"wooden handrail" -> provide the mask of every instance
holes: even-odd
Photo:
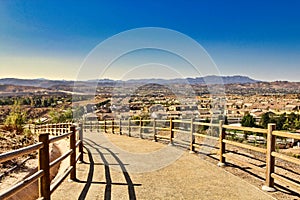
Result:
[[[173,120],[174,123],[183,123],[190,124],[191,122],[190,121],[180,120]]]
[[[195,133],[193,133],[194,136],[203,137],[204,138],[208,138],[213,140],[217,140],[218,142],[219,138],[207,135],[203,134]]]
[[[156,127],[156,130],[162,130],[169,131],[170,129],[170,128]]]
[[[172,129],[173,132],[177,132],[189,134],[190,132],[191,131],[187,131],[178,129]]]
[[[39,179],[39,197],[46,200],[50,199],[51,194],[62,182],[70,173],[70,179],[75,180],[76,178],[76,163],[78,160],[83,161],[82,125],[80,125],[79,131],[75,126],[71,126],[70,130],[71,132],[66,133],[62,135],[54,137],[49,140],[49,133],[44,133],[39,135],[39,142],[33,145],[16,150],[0,154],[0,163],[25,155],[38,150],[39,152],[38,161],[39,159],[39,164],[38,171],[34,174],[22,181],[13,186],[7,190],[0,194],[0,199],[6,198],[11,196],[33,182]],[[49,144],[54,142],[59,141],[70,136],[70,150],[69,150],[61,156],[50,163],[49,154]],[[52,167],[68,157],[70,155],[70,166],[60,179],[51,185],[50,182],[50,170]],[[60,127],[72,125],[68,123],[66,124],[57,124],[56,126]],[[76,143],[76,133],[77,129],[79,133],[79,139]],[[76,148],[79,147],[79,154],[76,158]],[[47,131],[53,126],[49,125],[45,125]],[[59,128],[54,130],[59,131]]]
[[[44,172],[41,170],[40,170],[22,181],[18,183],[6,191],[0,194],[0,199],[3,199],[11,197],[13,195],[22,189],[33,183],[33,182],[37,180],[44,175]]]
[[[234,126],[228,125],[224,125],[221,127],[228,129],[235,130],[246,131],[260,133],[267,134],[267,129],[256,128],[244,127]]]
[[[251,150],[256,151],[261,153],[266,154],[267,150],[263,148],[253,146],[237,142],[229,140],[223,139],[223,141],[224,143],[240,147]]]
[[[28,154],[32,153],[33,152],[42,148],[43,148],[43,144],[44,143],[41,142],[25,147],[15,150],[1,154],[0,155],[0,163],[2,163],[6,161],[11,160],[18,157]]]
[[[49,143],[53,143],[59,141],[72,135],[74,133],[72,132],[68,132],[70,133],[66,133],[62,135],[54,137],[49,139]]]
[[[61,156],[50,163],[50,168],[51,168],[66,158],[73,153],[73,150],[69,149],[71,150],[69,150]]]
[[[287,132],[283,131],[273,131],[272,133],[273,135],[282,137],[291,138],[295,139],[300,140],[300,134]]]
[[[274,152],[272,152],[271,155],[275,157],[286,161],[291,162],[300,166],[300,159],[285,155],[280,153]]]
[[[271,177],[274,179],[285,184],[286,185],[292,188],[295,188],[299,193],[300,191],[300,185],[296,183],[295,182],[283,177],[278,174],[274,173],[273,174],[272,172]]]

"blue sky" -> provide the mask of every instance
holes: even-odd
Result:
[[[114,35],[126,30],[143,27],[162,27],[178,31],[192,38],[204,47],[216,64],[221,74],[226,75],[246,75],[256,79],[265,80],[281,80],[300,81],[300,1],[295,0],[285,1],[260,1],[256,0],[250,1],[210,1],[206,0],[176,1],[129,1],[87,1],[40,1],[36,0],[28,1],[11,1],[0,1],[0,77],[67,79],[76,79],[78,71],[84,59],[93,48],[101,42]],[[108,78],[115,78],[113,72],[107,75]],[[138,56],[133,56],[134,59],[142,59]],[[185,76],[194,76],[192,72]],[[122,63],[118,66],[122,68]]]

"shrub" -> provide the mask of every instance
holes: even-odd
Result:
[[[9,131],[15,131],[18,133],[22,133],[23,131],[23,127],[26,122],[26,113],[21,111],[21,108],[19,104],[17,103],[16,102],[12,109],[10,113],[7,117],[5,121],[5,126],[4,128]]]

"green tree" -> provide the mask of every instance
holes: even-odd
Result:
[[[261,117],[260,121],[260,125],[264,128],[267,128],[268,124],[269,122],[270,124],[271,119],[268,112],[266,113],[264,113]]]
[[[292,113],[290,113],[287,117],[289,125],[288,130],[295,130],[296,129],[295,125],[295,121],[299,118],[298,117],[293,111]]]
[[[50,118],[51,116],[51,123],[61,123],[73,121],[73,113],[71,109],[72,108],[68,108],[68,109],[62,112],[58,112],[55,110],[51,110],[49,113]]]
[[[282,127],[283,130],[289,130],[290,126],[290,124],[288,119],[287,117]]]
[[[256,126],[255,121],[255,120],[252,115],[248,114],[244,116],[241,121],[241,125],[245,127],[254,127]],[[246,140],[248,139],[248,135],[251,133],[247,131],[244,131],[244,139]]]
[[[7,117],[5,121],[5,125],[6,129],[11,131],[14,130],[18,132],[19,133],[23,132],[23,127],[26,122],[26,119],[27,117],[25,112],[22,112],[20,105],[18,102],[15,102],[14,106],[13,106],[11,111],[9,115]]]
[[[294,123],[295,123],[295,129],[300,129],[300,120],[298,119],[296,119]]]
[[[245,127],[254,127],[256,126],[254,117],[252,115],[248,114],[247,114],[242,118],[241,123],[241,125]]]
[[[60,121],[60,116],[59,112],[58,112],[53,109],[53,111],[52,109],[49,113],[49,115],[51,119],[51,123],[59,123]]]
[[[286,113],[282,113],[284,114],[278,115],[280,116],[275,119],[276,127],[277,130],[283,130],[283,127],[286,121]]]
[[[62,113],[65,122],[69,122],[73,121],[73,113],[71,108],[69,108],[65,111],[64,111],[63,115]]]

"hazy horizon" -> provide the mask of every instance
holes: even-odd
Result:
[[[300,82],[300,81],[279,80],[270,80],[272,81],[266,80],[256,79],[246,75],[242,75],[237,74],[233,75],[210,75],[198,77],[188,77],[180,78],[182,77],[174,78],[156,78],[154,77],[146,78],[128,79],[124,80],[108,78],[106,77],[107,78],[96,79],[99,80],[103,80],[122,81],[136,81],[145,79],[146,80],[156,79],[167,80],[183,79],[187,79],[191,78],[191,79],[207,77],[212,76],[231,77],[239,76],[244,77],[246,77],[252,79],[256,81],[269,82],[283,81],[294,82]],[[10,79],[29,80],[41,80],[60,81],[78,81],[75,79],[50,79],[41,77],[31,78],[10,77],[0,77],[0,79]],[[87,80],[77,80],[80,81],[94,81],[94,79],[89,79]]]

